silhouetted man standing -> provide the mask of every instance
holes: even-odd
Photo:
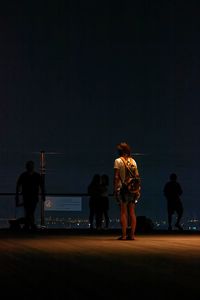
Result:
[[[180,197],[181,196],[183,192],[181,187],[179,183],[177,181],[177,175],[173,173],[170,176],[170,181],[166,183],[165,187],[164,188],[164,194],[167,200],[168,220],[168,229],[171,230],[172,230],[172,216],[176,211],[177,215],[177,220],[175,224],[175,228],[176,226],[179,230],[183,230],[183,229],[180,224],[180,222],[183,212],[183,206]]]
[[[36,228],[34,215],[35,213],[36,207],[39,200],[39,195],[40,191],[44,201],[44,189],[41,176],[40,174],[34,171],[34,162],[29,160],[26,164],[26,171],[22,173],[19,177],[17,181],[16,188],[16,206],[20,205],[19,204],[19,193],[21,192],[23,199],[23,203],[25,214],[25,229],[34,229]]]

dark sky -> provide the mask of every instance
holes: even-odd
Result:
[[[39,151],[43,149],[47,152],[57,152],[57,154],[47,154],[47,192],[86,192],[88,184],[94,173],[106,173],[110,176],[112,192],[113,161],[116,157],[116,144],[125,140],[131,145],[133,152],[145,154],[135,156],[143,182],[143,191],[139,209],[142,214],[159,216],[165,212],[165,200],[162,193],[163,186],[172,172],[176,172],[184,190],[183,199],[186,216],[198,216],[200,208],[199,174],[200,164],[198,157],[200,147],[199,134],[200,124],[199,117],[200,43],[199,39],[200,25],[198,1],[97,1],[91,0],[78,1],[74,0],[66,1],[57,1],[6,1],[0,12],[0,84],[1,98],[0,102],[1,142],[0,157],[1,169],[0,192],[11,192],[15,190],[16,178],[24,169],[26,159],[34,159],[39,169]]]

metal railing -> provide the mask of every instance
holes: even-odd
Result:
[[[43,226],[51,228],[89,228],[89,212],[90,214],[89,205],[89,197],[87,193],[47,193],[45,196],[45,203],[40,199],[37,206],[35,214],[35,221],[38,226]],[[17,219],[24,216],[24,212],[23,207],[16,207],[15,202],[15,193],[0,193],[0,228],[5,228],[9,227],[9,220]],[[117,204],[112,194],[109,194],[109,217],[110,221],[109,226],[111,228],[120,228],[119,209]],[[103,227],[104,225],[104,218],[103,220]]]

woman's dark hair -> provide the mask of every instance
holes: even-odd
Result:
[[[101,180],[100,174],[94,174],[93,178],[92,179],[92,184],[99,184],[100,182],[100,178]]]
[[[129,156],[131,156],[131,149],[129,145],[125,142],[121,142],[121,143],[117,145],[117,149],[120,156],[124,155],[125,154]]]
[[[170,176],[170,180],[175,181],[177,180],[177,175],[174,173],[173,172]]]

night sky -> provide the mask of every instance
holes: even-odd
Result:
[[[113,164],[116,157],[116,145],[122,141],[126,141],[131,145],[142,179],[142,195],[137,213],[157,217],[165,214],[165,200],[162,193],[163,187],[172,172],[176,172],[184,192],[182,198],[185,209],[185,216],[200,216],[200,206],[199,174],[200,166],[199,156],[200,148],[199,134],[200,126],[199,110],[200,78],[200,24],[199,11],[200,5],[198,1],[156,1],[152,0],[126,1],[63,0],[57,1],[7,1],[0,10],[0,123],[1,146],[0,151],[0,192],[15,192],[16,177],[23,171],[26,160],[33,159],[39,172],[39,152],[44,149],[47,153],[47,165],[46,186],[47,192],[66,193],[86,193],[88,185],[94,173],[107,173],[110,177],[110,192],[112,192]]]

